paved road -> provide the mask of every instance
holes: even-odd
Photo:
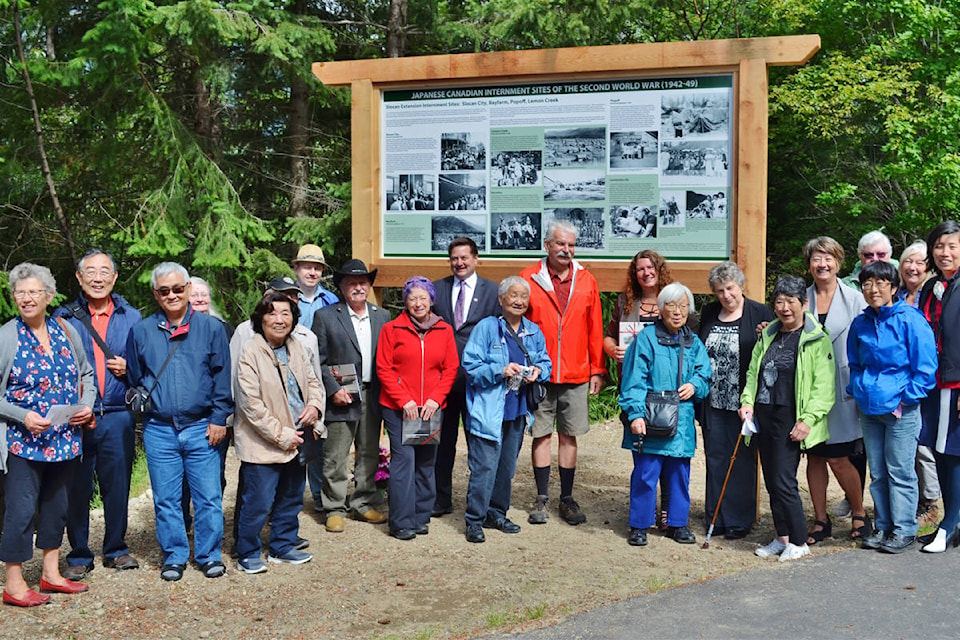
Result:
[[[774,639],[797,638],[856,638],[862,640],[870,638],[960,638],[960,548],[941,554],[925,554],[912,550],[896,556],[856,549],[806,559],[782,565],[730,575],[700,583],[634,598],[591,612],[579,614],[556,626],[520,634],[493,636],[502,639],[591,639],[618,640],[690,638],[755,638]]]

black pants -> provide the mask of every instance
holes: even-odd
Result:
[[[27,460],[11,454],[7,461],[8,470],[6,480],[6,511],[4,516],[3,537],[0,543],[0,562],[22,563],[33,558],[34,517],[36,514],[36,547],[42,549],[58,549],[62,544],[67,518],[67,489],[72,479],[78,459],[61,462],[43,462]]]
[[[703,428],[703,443],[706,461],[706,496],[705,505],[707,526],[712,521],[741,428],[741,423],[737,412],[706,407],[710,414],[708,422],[709,428]],[[716,531],[723,532],[731,528],[751,529],[756,517],[756,490],[757,472],[756,447],[748,448],[741,440],[716,521]]]
[[[807,539],[807,528],[797,478],[800,456],[800,442],[792,442],[789,435],[796,422],[794,407],[756,404],[755,409],[755,419],[759,432],[756,436],[765,485],[770,496],[770,504],[777,536],[789,536],[789,541],[798,546],[805,544]]]

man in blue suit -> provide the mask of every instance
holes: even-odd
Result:
[[[436,297],[433,311],[453,327],[458,353],[462,360],[463,351],[473,329],[480,320],[489,316],[499,316],[501,311],[498,299],[498,284],[478,276],[476,270],[479,259],[477,245],[471,238],[457,237],[449,244],[448,253],[452,275],[434,282]],[[456,453],[456,446],[461,419],[466,423],[466,377],[461,366],[453,388],[447,397],[435,465],[436,487],[436,500],[432,513],[432,517],[439,517],[452,512],[452,475]]]

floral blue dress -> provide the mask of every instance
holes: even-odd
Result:
[[[50,338],[51,354],[45,353],[36,337],[21,319],[17,320],[18,347],[10,372],[5,400],[45,417],[52,406],[78,404],[80,398],[78,366],[74,358],[68,336],[53,318],[46,318],[46,325]],[[36,436],[21,423],[11,422],[7,430],[7,443],[10,454],[29,460],[45,462],[61,462],[77,458],[82,452],[81,427],[68,424],[56,424]]]

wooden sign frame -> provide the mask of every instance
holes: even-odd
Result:
[[[384,90],[483,84],[640,77],[656,74],[734,74],[732,187],[733,191],[731,257],[743,270],[754,295],[764,291],[766,272],[766,226],[768,107],[768,66],[802,65],[821,48],[819,35],[641,44],[326,62],[313,63],[313,73],[327,86],[351,86],[352,106],[352,257],[361,259],[371,268],[379,268],[377,287],[398,287],[413,274],[436,279],[450,274],[446,258],[384,258],[381,234],[382,201],[381,146],[381,97]],[[621,290],[625,281],[625,261],[586,259],[582,260],[604,291]],[[674,277],[699,293],[709,292],[706,274],[717,262],[705,261],[669,261]],[[532,264],[532,259],[481,257],[479,269],[484,277],[497,281]]]

